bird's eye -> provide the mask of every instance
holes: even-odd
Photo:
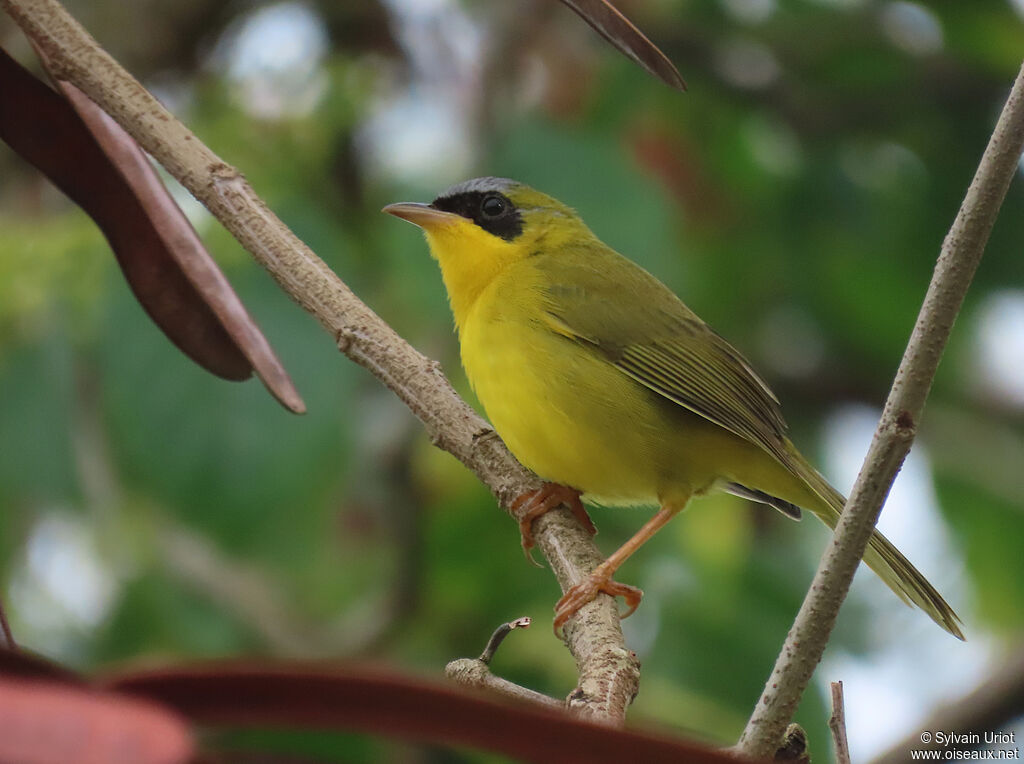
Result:
[[[506,210],[506,204],[502,198],[498,196],[492,195],[484,198],[480,207],[482,215],[486,218],[493,219],[500,217]]]

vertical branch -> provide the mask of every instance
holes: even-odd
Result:
[[[772,756],[824,651],[839,610],[892,483],[912,443],[940,359],[967,290],[972,279],[1024,147],[1024,69],[1022,65],[957,216],[944,242],[929,287],[868,453],[837,526],[761,696],[735,749],[752,757]]]
[[[834,743],[836,764],[851,764],[846,728],[843,689],[842,681],[831,682],[830,687],[831,691],[832,711],[828,724],[832,734]]]

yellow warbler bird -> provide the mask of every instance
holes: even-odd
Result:
[[[514,180],[486,177],[466,181],[443,192],[430,204],[404,203],[388,205],[384,211],[420,226],[442,272],[458,332],[464,369],[497,432],[520,462],[548,482],[542,490],[520,498],[524,548],[532,544],[529,529],[533,518],[565,500],[585,519],[579,495],[601,505],[657,505],[661,508],[643,528],[556,604],[555,630],[601,591],[626,597],[631,612],[640,601],[640,590],[614,582],[611,577],[623,561],[695,497],[717,488],[767,504],[798,520],[803,507],[834,529],[845,500],[790,443],[777,398],[738,351],[705,324],[660,281],[601,242],[570,207]],[[863,559],[904,602],[916,604],[944,629],[962,639],[956,614],[920,572],[881,534],[874,531]]]

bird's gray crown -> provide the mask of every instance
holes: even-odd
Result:
[[[467,180],[451,186],[436,197],[442,199],[453,197],[462,194],[477,192],[483,193],[490,192],[504,193],[521,184],[511,179],[491,176],[486,176]]]

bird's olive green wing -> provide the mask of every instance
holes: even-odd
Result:
[[[613,251],[598,245],[601,249],[576,258],[545,256],[534,265],[543,269],[547,286],[545,322],[554,331],[592,349],[639,383],[768,451],[785,464],[789,458],[784,446],[786,426],[776,397],[737,350],[712,330],[657,279]]]

